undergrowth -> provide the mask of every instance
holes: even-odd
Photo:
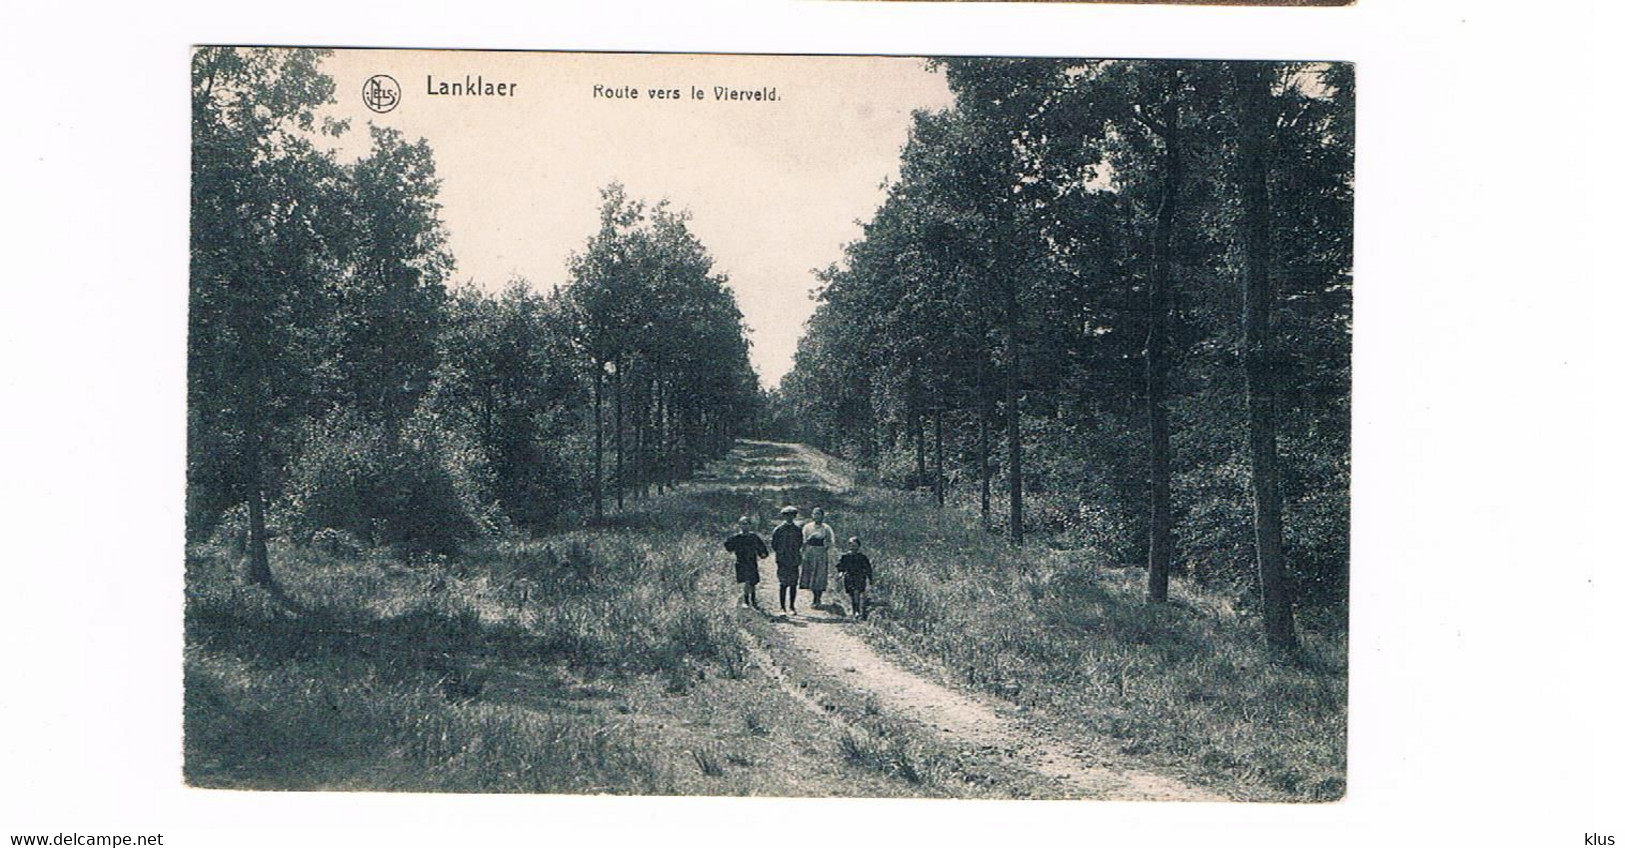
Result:
[[[455,561],[435,557],[402,562],[386,551],[277,545],[272,558],[282,597],[244,582],[237,556],[227,545],[197,545],[187,551],[186,774],[193,785],[268,788],[347,788],[476,791],[658,793],[672,790],[671,765],[650,757],[629,723],[535,709],[535,703],[569,687],[556,680],[522,698],[495,690],[491,677],[516,669],[556,669],[575,680],[653,677],[670,693],[682,694],[711,674],[734,678],[743,674],[745,650],[731,619],[716,614],[720,599],[732,596],[709,537],[674,529],[657,537],[624,529],[496,542],[466,551]]]

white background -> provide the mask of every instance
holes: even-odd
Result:
[[[1618,273],[1602,279],[1601,249],[1613,245],[1619,182],[1602,156],[1617,144],[1618,84],[1603,75],[1619,22],[1601,3],[1367,0],[1345,10],[692,0],[642,3],[394,3],[341,8],[330,1],[59,10],[7,7],[0,70],[0,284],[0,562],[0,833],[165,833],[165,845],[403,844],[808,844],[943,837],[954,843],[1298,845],[1577,845],[1592,831],[1625,840],[1620,727],[1621,601],[1617,455],[1604,447],[1621,378],[1609,320],[1618,314]],[[1358,62],[1354,600],[1349,797],[1336,805],[1177,805],[1056,802],[801,801],[228,793],[184,789],[179,778],[189,45],[196,43],[712,51],[1334,59]]]

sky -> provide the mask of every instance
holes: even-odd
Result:
[[[947,107],[952,99],[942,75],[912,58],[340,50],[322,64],[337,86],[329,115],[351,119],[351,129],[337,144],[343,156],[365,153],[368,122],[399,129],[410,139],[425,138],[435,153],[443,218],[457,266],[454,278],[496,292],[518,274],[541,292],[567,283],[567,260],[596,231],[600,188],[618,179],[633,198],[665,200],[692,213],[691,228],[712,253],[716,270],[728,276],[751,332],[753,363],[769,388],[791,368],[797,339],[813,308],[814,270],[836,262],[884,197],[882,183],[896,175],[913,110]],[[398,103],[385,114],[368,109],[361,94],[369,78],[380,73],[390,75],[401,89]],[[508,96],[429,95],[428,90],[471,78],[511,85]],[[772,92],[774,100],[716,100],[715,86]],[[651,99],[653,88],[677,89],[681,100]],[[606,95],[630,88],[640,92],[636,99]]]

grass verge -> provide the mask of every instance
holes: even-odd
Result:
[[[185,774],[191,785],[259,789],[391,789],[461,791],[665,793],[684,785],[682,771],[694,767],[662,746],[622,699],[611,709],[594,692],[647,688],[647,698],[682,696],[709,680],[744,676],[744,647],[723,599],[732,594],[710,538],[676,528],[658,536],[621,529],[504,542],[468,552],[458,561],[399,562],[382,551],[342,551],[276,546],[273,566],[289,604],[243,581],[236,555],[219,546],[197,546],[188,551],[185,677]]]
[[[1327,801],[1342,797],[1346,770],[1347,632],[1339,627],[1302,627],[1303,649],[1291,657],[1276,656],[1264,643],[1257,617],[1225,596],[1176,578],[1167,605],[1145,601],[1144,570],[1104,566],[1084,551],[1051,550],[1035,543],[1013,552],[1001,539],[982,530],[977,516],[955,508],[938,509],[922,498],[861,487],[845,495],[844,513],[829,518],[842,534],[861,531],[877,571],[875,623],[883,639],[938,663],[963,684],[1046,713],[1114,744],[1119,755],[1154,761],[1186,778],[1250,800]]]

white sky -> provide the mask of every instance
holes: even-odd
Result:
[[[944,79],[914,58],[340,50],[322,66],[337,84],[332,114],[353,119],[339,148],[352,156],[365,151],[367,121],[398,128],[411,139],[426,138],[435,152],[445,222],[457,267],[455,277],[495,291],[518,273],[540,291],[565,282],[567,257],[596,230],[600,187],[619,179],[632,196],[652,201],[665,198],[693,213],[692,228],[730,279],[752,335],[752,360],[768,387],[789,370],[803,323],[812,313],[813,270],[835,262],[882,200],[881,182],[895,175],[913,109],[945,107],[952,101]],[[427,77],[452,82],[483,75],[486,82],[517,82],[515,97],[427,96]],[[392,112],[374,115],[360,100],[364,82],[374,74],[389,74],[401,84],[402,100]],[[595,99],[595,86],[672,87],[686,92],[681,101]],[[744,89],[777,88],[778,102],[716,102],[710,91],[715,84]],[[703,102],[687,97],[693,85],[707,89]]]

